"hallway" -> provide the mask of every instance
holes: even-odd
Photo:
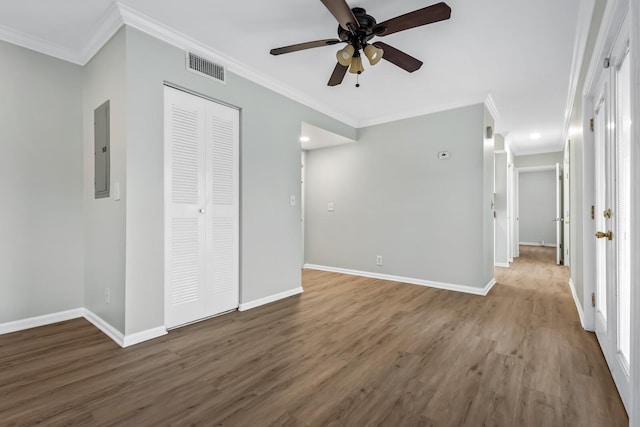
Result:
[[[504,319],[504,330],[498,341],[498,348],[514,347],[510,354],[517,354],[524,362],[520,403],[529,407],[528,414],[531,420],[539,420],[536,425],[588,425],[599,426],[628,425],[628,419],[594,334],[583,330],[568,286],[569,272],[567,267],[555,265],[556,249],[548,247],[520,246],[520,257],[516,259],[510,268],[496,268],[497,283],[489,297],[503,301],[499,306],[504,312],[495,315]]]

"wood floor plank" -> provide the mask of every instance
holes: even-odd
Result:
[[[464,425],[470,427],[479,425],[488,426],[504,426],[515,425],[515,417],[522,387],[522,377],[524,369],[524,363],[517,357],[491,351],[482,369],[488,374],[481,383],[477,393],[472,402],[465,420]]]
[[[528,426],[551,427],[567,425],[575,426],[579,426],[577,416],[577,414],[566,414],[568,419],[571,419],[570,424],[566,424],[563,418],[563,412],[562,405],[557,398],[543,394],[544,393],[524,387],[522,391],[517,413],[515,415],[515,425],[520,426]]]
[[[496,269],[497,282],[490,294],[484,297],[388,281],[310,270],[303,271],[304,294],[244,312],[235,312],[171,331],[169,335],[123,350],[82,318],[0,337],[0,425],[158,426],[163,425],[296,426],[575,426],[626,426],[629,421],[594,335],[582,330],[568,285],[568,269],[554,264],[554,248],[522,247],[520,256],[509,269]]]

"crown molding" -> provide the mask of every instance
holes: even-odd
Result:
[[[118,8],[125,24],[176,47],[196,53],[222,63],[229,71],[304,105],[353,127],[358,128],[358,121],[337,112],[327,105],[320,103],[301,93],[273,79],[266,77],[258,71],[198,41],[123,4],[118,2]]]
[[[585,0],[580,3],[578,14],[578,20],[576,28],[576,34],[574,43],[569,84],[569,88],[566,101],[564,122],[562,130],[562,139],[566,142],[570,124],[579,78],[582,71],[582,66],[591,25],[595,4],[595,0]]]
[[[487,108],[495,121],[499,120],[500,114],[493,99],[491,94],[489,93],[485,99],[484,104]]]
[[[604,69],[602,65],[604,58],[610,55],[620,28],[628,11],[628,2],[621,0],[607,0],[599,30],[592,54],[583,89],[583,97],[594,96],[595,86]]]
[[[0,25],[0,40],[31,50],[50,56],[79,65],[83,65],[78,55],[71,50],[63,46],[49,42],[49,41],[32,36],[5,26]]]
[[[19,46],[78,65],[83,66],[87,64],[92,58],[108,41],[118,30],[123,24],[123,20],[116,3],[112,4],[96,26],[96,31],[79,53],[68,48],[34,36],[26,34],[8,27],[0,25],[0,39]]]
[[[479,100],[470,102],[456,103],[442,104],[435,107],[417,109],[415,110],[410,110],[390,115],[363,121],[360,122],[358,128],[368,127],[421,116],[469,106],[479,104],[484,104],[488,109],[495,120],[499,119],[499,112],[490,93],[484,100]]]
[[[499,113],[490,93],[484,100],[473,100],[465,102],[450,103],[424,108],[400,112],[367,120],[359,120],[336,111],[332,107],[318,101],[274,79],[267,77],[260,72],[233,58],[198,41],[119,2],[114,2],[97,25],[94,34],[79,53],[65,47],[20,32],[4,26],[0,26],[0,39],[16,45],[82,66],[86,65],[123,25],[129,26],[176,47],[199,54],[221,63],[231,72],[290,99],[357,129],[421,116],[482,103],[487,107],[495,120],[499,119]]]
[[[86,65],[95,55],[113,36],[123,25],[124,23],[123,19],[117,4],[112,3],[107,11],[97,25],[94,33],[82,50],[79,56],[81,66],[82,65]]]
[[[362,121],[357,124],[359,124],[358,128],[363,128],[392,122],[407,119],[418,117],[425,115],[437,113],[478,104],[483,104],[482,99],[477,101],[442,104],[437,106],[412,110],[409,110],[389,115]]]

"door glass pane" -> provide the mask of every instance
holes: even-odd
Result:
[[[630,230],[630,135],[631,126],[630,105],[630,63],[628,54],[616,74],[617,100],[616,104],[617,128],[617,173],[616,180],[617,186],[616,197],[617,212],[616,217],[617,227],[617,255],[618,317],[619,350],[628,366],[630,351],[630,240],[629,234]]]
[[[605,176],[606,172],[605,165],[606,111],[606,103],[603,97],[596,112],[594,123],[596,162],[596,203],[595,210],[599,213],[605,209],[606,186]],[[602,239],[596,239],[596,309],[605,319],[604,325],[606,328],[607,308],[606,267],[606,242]],[[606,225],[602,214],[595,214],[596,229],[600,231],[605,230]]]

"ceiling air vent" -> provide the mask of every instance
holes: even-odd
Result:
[[[225,78],[226,75],[224,66],[215,63],[209,60],[190,52],[187,52],[186,60],[187,64],[186,63],[187,70],[212,78],[221,82],[226,82]]]

